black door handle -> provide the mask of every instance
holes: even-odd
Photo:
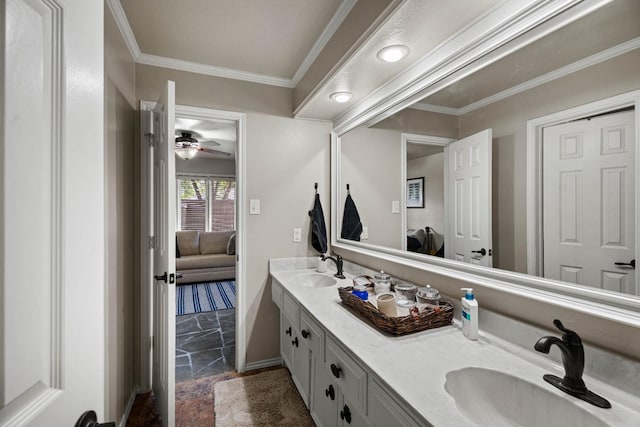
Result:
[[[485,248],[481,248],[481,249],[477,251],[472,251],[474,250],[470,251],[473,253],[478,253],[483,256],[484,256],[488,253],[487,252]]]
[[[153,277],[157,280],[161,280],[165,282],[163,283],[167,283],[168,276],[166,271],[165,273],[164,271],[163,275],[156,275]]]
[[[299,345],[298,337],[295,337],[295,340],[292,341],[292,345],[295,345],[295,347],[298,347]]]
[[[340,378],[340,374],[342,370],[341,368],[336,365],[332,363],[330,366],[331,371],[335,378]]]
[[[95,412],[90,410],[83,413],[77,421],[74,427],[114,427],[116,426],[115,422],[99,423],[97,421],[97,416]]]
[[[628,263],[620,262],[615,262],[615,265],[620,266],[629,266],[633,269],[635,269],[636,263],[635,258]]]
[[[302,330],[301,333],[303,337],[303,338],[308,339],[310,335],[310,333],[308,331],[304,330]]]
[[[290,336],[292,335],[292,329],[290,326],[289,328],[285,330],[285,333]]]

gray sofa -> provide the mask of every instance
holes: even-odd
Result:
[[[178,284],[235,279],[236,265],[235,242],[235,231],[219,232],[176,231],[176,271],[183,276],[176,279]]]

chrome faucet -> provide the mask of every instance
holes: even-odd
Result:
[[[596,394],[588,390],[582,378],[584,367],[584,349],[579,335],[575,332],[565,328],[559,319],[553,321],[555,327],[563,332],[562,339],[552,336],[546,336],[539,339],[534,346],[535,350],[543,353],[548,354],[552,345],[556,344],[562,354],[562,360],[565,371],[565,375],[562,379],[554,375],[546,374],[543,377],[544,380],[565,392],[588,402],[602,408],[610,408],[611,404],[607,400]]]
[[[345,279],[345,277],[343,273],[343,260],[342,256],[338,255],[334,258],[335,257],[330,257],[323,254],[322,254],[321,258],[323,262],[324,261],[328,259],[333,261],[336,265],[337,271],[334,275],[336,278]]]

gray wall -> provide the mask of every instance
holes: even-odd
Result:
[[[407,209],[407,228],[420,229],[424,229],[427,225],[433,228],[440,234],[444,234],[444,153],[437,153],[432,155],[421,157],[407,161],[407,179],[424,177],[424,208],[411,208]]]
[[[318,182],[326,219],[329,220],[330,162],[330,123],[291,119],[292,103],[292,90],[288,89],[194,74],[137,64],[136,69],[136,98],[140,100],[155,100],[166,80],[176,81],[176,104],[241,112],[247,113],[246,134],[247,167],[246,194],[240,195],[247,204],[249,199],[261,199],[261,215],[248,215],[246,231],[247,245],[245,257],[247,268],[246,283],[242,284],[247,303],[246,312],[247,364],[255,363],[279,357],[279,312],[271,300],[271,284],[268,272],[268,259],[276,257],[316,256],[308,238],[301,243],[292,243],[292,228],[302,228],[303,236],[309,236],[309,217],[307,211],[312,208],[314,193],[313,183]]]
[[[401,214],[391,214],[392,201],[401,201],[401,186],[399,182],[401,159],[401,137],[400,132],[393,130],[358,128],[342,136],[341,141],[341,176],[340,201],[341,205],[337,219],[341,222],[344,203],[347,193],[346,184],[350,184],[350,192],[358,210],[362,225],[368,227],[369,239],[363,242],[393,248],[400,249],[402,241]]]
[[[106,290],[105,303],[106,325],[105,335],[106,345],[106,410],[105,419],[120,420],[125,411],[130,398],[140,383],[140,321],[139,317],[140,291],[138,278],[139,252],[138,238],[139,232],[139,150],[135,130],[135,118],[134,65],[109,9],[105,7],[104,19],[105,35],[105,187],[106,224],[105,237],[106,269]]]

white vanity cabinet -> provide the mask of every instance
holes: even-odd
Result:
[[[299,304],[288,295],[275,280],[272,285],[272,299],[280,309],[280,352],[284,363],[290,371],[292,379],[298,390],[306,406],[310,405],[312,388],[313,362],[318,354],[322,351],[323,347],[324,334],[322,330],[309,315],[302,310]]]
[[[415,426],[423,426],[427,424],[416,422],[409,408],[405,408],[399,399],[370,373],[354,354],[319,324],[277,280],[272,280],[272,299],[280,309],[280,350],[283,361],[291,373],[292,378],[314,421],[318,427]]]

